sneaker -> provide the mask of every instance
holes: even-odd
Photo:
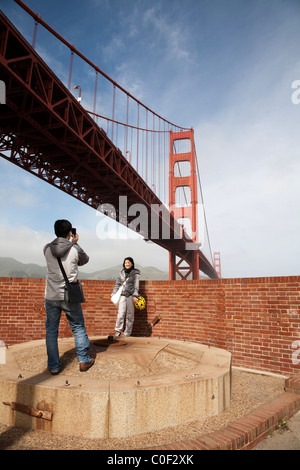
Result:
[[[79,363],[79,370],[82,372],[84,372],[91,368],[94,364],[95,363],[95,359],[93,357],[90,362],[84,363]]]
[[[51,375],[58,375],[60,373],[60,369],[52,369],[52,370],[48,368],[48,372],[49,371]]]
[[[116,330],[115,337],[120,337],[121,336],[121,332],[117,331]]]

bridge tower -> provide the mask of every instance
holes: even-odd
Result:
[[[197,191],[197,184],[194,137],[194,132],[192,128],[190,130],[177,132],[170,131],[169,175],[169,199],[170,211],[174,216],[177,221],[183,225],[185,230],[193,242],[198,242]],[[199,254],[197,249],[192,252],[187,251],[179,257],[172,252],[169,253],[169,279],[174,280],[179,277],[183,280],[191,278],[195,280],[199,279]]]
[[[221,277],[221,261],[220,252],[214,252],[214,268],[217,273],[219,277],[220,279]]]

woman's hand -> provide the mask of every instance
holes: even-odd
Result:
[[[134,296],[132,297],[134,304],[137,302],[138,298]]]

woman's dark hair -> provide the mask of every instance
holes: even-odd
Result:
[[[129,257],[126,257],[123,262],[123,268],[125,268],[125,261],[128,260],[132,263],[133,266],[131,267],[134,268],[134,262],[133,258]]]
[[[54,230],[57,237],[63,237],[64,239],[68,235],[72,228],[72,224],[67,220],[63,219],[59,220],[57,220],[54,225]]]

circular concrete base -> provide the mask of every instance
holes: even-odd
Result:
[[[62,370],[58,376],[51,376],[47,370],[47,358],[44,340],[30,342],[8,347],[5,364],[0,366],[0,423],[10,425],[17,425],[47,430],[68,435],[101,438],[127,437],[194,421],[201,418],[219,414],[230,405],[231,385],[231,354],[227,351],[195,343],[165,339],[132,337],[115,341],[108,341],[106,337],[91,338],[90,356],[95,357],[95,365],[86,372],[80,373],[73,338],[59,340]]]

